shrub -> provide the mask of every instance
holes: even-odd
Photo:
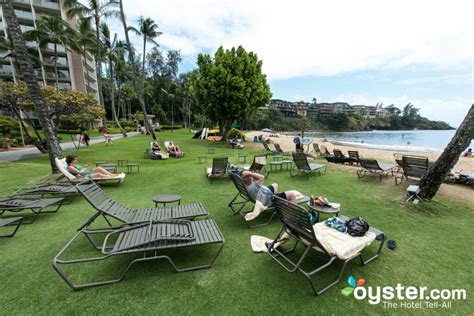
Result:
[[[239,138],[243,139],[245,138],[245,134],[241,131],[235,128],[232,128],[229,132],[227,138],[230,139],[235,138]]]

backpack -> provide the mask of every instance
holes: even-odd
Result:
[[[297,136],[293,138],[293,142],[296,144],[300,144],[301,140],[300,142],[300,138],[301,137]]]
[[[363,218],[359,217],[351,217],[346,223],[347,229],[347,233],[353,237],[357,237],[364,236],[369,229],[369,225]]]

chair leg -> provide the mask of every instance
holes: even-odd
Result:
[[[17,223],[14,225],[15,227],[12,233],[8,234],[6,234],[0,235],[0,238],[7,238],[14,237],[20,227],[22,223],[23,219],[21,216],[19,219],[14,222],[10,223],[11,224],[6,226],[13,226],[13,223]]]

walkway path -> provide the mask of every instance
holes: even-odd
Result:
[[[7,161],[11,161],[20,160],[43,155],[35,146],[16,150],[0,152],[0,160]],[[62,150],[66,150],[75,149],[74,143],[71,141],[69,142],[61,143]],[[93,144],[105,142],[105,139],[102,135],[97,137],[92,137],[90,143]],[[122,134],[113,134],[111,136],[113,140],[123,138]],[[139,132],[130,132],[126,134],[129,136],[136,136],[140,134]],[[85,145],[81,145],[81,147]]]

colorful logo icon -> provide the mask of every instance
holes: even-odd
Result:
[[[341,293],[345,296],[347,296],[351,295],[356,287],[362,286],[366,283],[365,279],[359,279],[358,278],[357,283],[355,279],[352,275],[348,277],[347,282],[349,286],[341,290]]]

